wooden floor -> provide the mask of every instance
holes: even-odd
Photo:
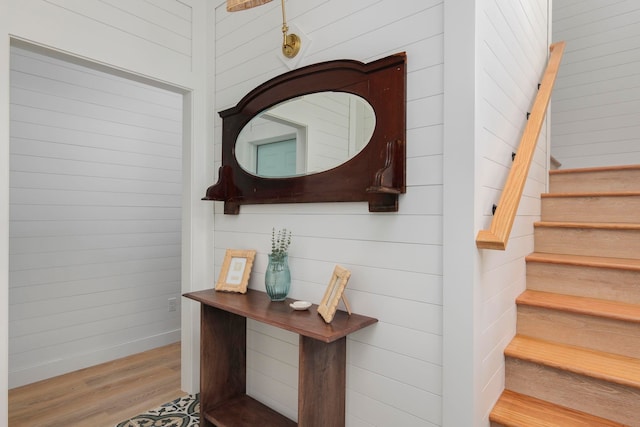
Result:
[[[145,352],[35,383],[9,390],[9,427],[89,427],[112,427],[119,422],[181,396],[186,394],[180,390],[180,342]]]

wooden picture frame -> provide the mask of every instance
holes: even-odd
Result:
[[[215,286],[215,291],[221,291],[236,292],[244,294],[247,290],[248,282],[256,253],[256,250],[241,250],[227,249],[218,280]]]
[[[342,299],[349,314],[351,314],[350,306],[344,292],[351,273],[350,271],[340,266],[336,265],[334,269],[333,273],[322,300],[318,306],[317,312],[322,316],[326,323],[330,323],[333,319],[339,302]]]

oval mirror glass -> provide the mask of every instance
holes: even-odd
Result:
[[[288,177],[312,174],[328,170],[340,165],[353,157],[365,147],[373,134],[376,121],[374,110],[366,100],[356,95],[344,92],[319,92],[287,100],[256,115],[241,131],[235,144],[235,155],[239,165],[246,171],[259,177]]]

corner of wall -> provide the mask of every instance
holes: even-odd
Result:
[[[476,297],[475,283],[477,279],[477,251],[473,238],[475,231],[475,198],[476,150],[475,145],[476,63],[476,6],[474,0],[461,0],[444,3],[444,141],[443,178],[443,401],[443,425],[456,425],[475,426],[475,394],[476,374],[475,327]]]
[[[0,426],[4,426],[8,417],[8,250],[9,194],[7,185],[0,185],[0,246],[0,314],[0,362]],[[9,176],[9,52],[10,40],[7,27],[7,7],[6,2],[0,2],[0,64],[0,102],[0,155],[0,182],[7,183]]]

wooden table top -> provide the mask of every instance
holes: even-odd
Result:
[[[367,326],[376,323],[377,319],[357,314],[349,314],[338,309],[332,322],[327,324],[317,312],[317,305],[313,304],[308,310],[297,311],[289,306],[293,299],[289,299],[279,302],[272,302],[266,293],[250,289],[244,294],[217,291],[211,289],[183,294],[183,296],[199,302],[205,305],[213,307],[290,331],[311,338],[328,343],[335,341]]]

